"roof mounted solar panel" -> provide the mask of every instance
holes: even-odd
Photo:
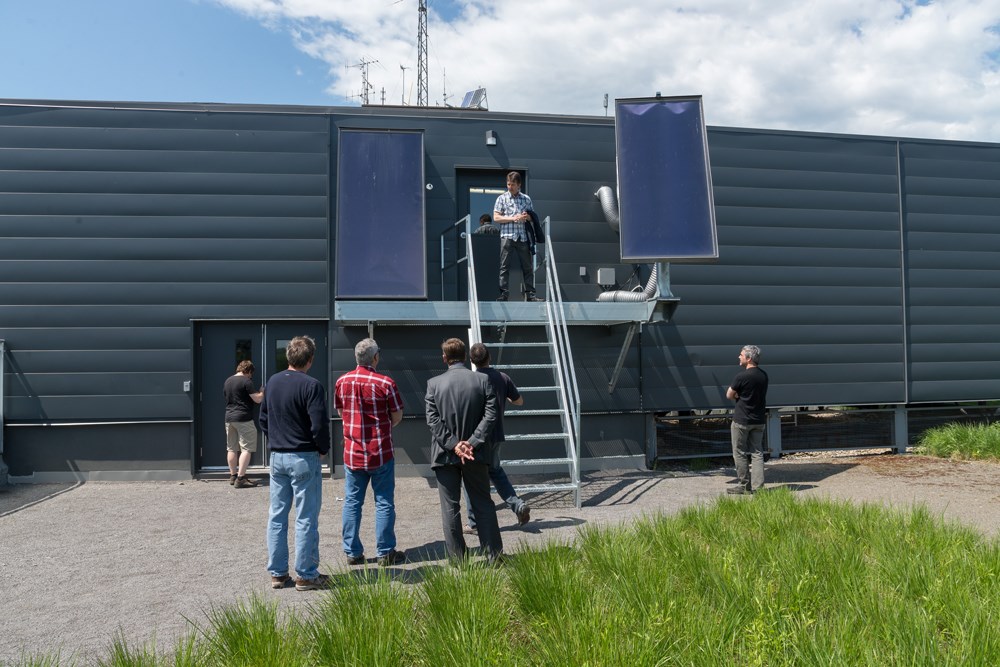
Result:
[[[640,263],[656,261],[691,262],[718,259],[718,244],[707,138],[701,96],[677,97],[658,97],[616,100],[616,141],[620,226],[620,246],[622,261]]]

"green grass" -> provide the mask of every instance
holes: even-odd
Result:
[[[919,453],[934,456],[964,460],[985,460],[1000,461],[1000,421],[988,424],[948,424],[928,429],[921,437],[916,450]]]
[[[316,597],[308,612],[286,617],[271,596],[263,595],[207,613],[208,621],[164,656],[117,639],[101,666],[205,665],[554,666],[683,665],[1000,665],[1000,543],[931,515],[925,508],[896,512],[880,506],[795,497],[783,488],[748,498],[727,498],[668,517],[649,517],[622,527],[584,527],[576,544],[557,543],[516,554],[505,567],[427,565],[421,586],[394,583],[383,571],[370,571]]]

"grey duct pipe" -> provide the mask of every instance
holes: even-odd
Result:
[[[633,291],[619,290],[604,292],[597,297],[597,302],[644,302],[655,298],[657,294],[657,285],[659,269],[658,264],[654,262],[652,271],[646,285],[642,291]],[[608,223],[616,233],[620,233],[620,220],[617,200],[614,190],[608,186],[601,186],[595,194],[599,200],[605,217]]]
[[[620,233],[620,220],[617,199],[614,190],[608,186],[601,186],[595,194],[599,200],[605,217],[608,223],[616,233]]]

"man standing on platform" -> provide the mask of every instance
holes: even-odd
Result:
[[[528,212],[533,210],[533,205],[529,196],[521,192],[521,176],[517,171],[511,171],[507,176],[507,191],[497,198],[493,218],[494,223],[500,227],[501,244],[498,301],[507,301],[509,297],[509,274],[512,257],[516,257],[522,271],[524,300],[529,302],[540,301],[535,295],[534,272],[531,245],[526,227],[531,218]]]

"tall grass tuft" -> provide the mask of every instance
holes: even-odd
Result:
[[[980,423],[968,424],[947,424],[929,429],[921,436],[916,452],[933,456],[963,460],[1000,460],[1000,421],[987,424]]]
[[[202,628],[205,664],[216,665],[238,665],[242,667],[267,667],[275,665],[286,667],[298,667],[310,664],[303,639],[302,627],[298,621],[287,618],[279,611],[277,602],[255,594],[246,599],[231,606],[214,608],[208,614],[208,628]]]
[[[413,625],[414,603],[412,596],[394,586],[391,577],[382,570],[364,578],[348,578],[344,584],[320,599],[304,628],[304,635],[315,657],[315,664],[353,666],[378,665],[382,667],[410,664],[414,662],[406,651],[413,649],[408,637],[416,630]]]

